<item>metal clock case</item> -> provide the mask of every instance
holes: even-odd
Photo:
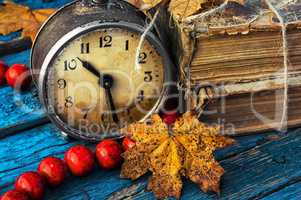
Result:
[[[35,41],[32,52],[31,63],[32,75],[39,90],[39,97],[53,123],[69,136],[90,141],[97,141],[110,137],[120,137],[117,131],[107,132],[103,129],[95,131],[80,129],[77,121],[89,116],[96,124],[121,127],[119,114],[123,116],[124,124],[136,121],[142,121],[148,118],[152,113],[157,112],[164,105],[165,99],[170,93],[171,85],[165,83],[174,83],[176,79],[176,71],[164,47],[153,29],[145,33],[148,24],[144,14],[126,2],[118,0],[103,1],[89,0],[80,0],[67,5],[55,13],[42,27]],[[91,85],[98,83],[102,94],[101,97],[90,97],[90,101],[97,99],[97,106],[106,108],[106,112],[100,116],[101,112],[88,110],[80,117],[73,108],[73,124],[63,117],[71,108],[75,104],[83,106],[88,95],[84,95],[85,91],[75,97],[65,95],[69,82],[80,82],[84,76]],[[127,105],[125,113],[116,111],[119,107],[123,108],[122,103],[114,102],[113,93],[118,96],[116,100],[125,99],[125,96],[120,96],[126,88],[122,88],[122,78],[116,78],[110,73],[110,69],[116,72],[127,73],[134,85],[144,80],[145,82],[156,81],[145,86],[146,92],[142,89],[137,96],[142,106],[147,107],[147,112],[143,114],[137,114],[137,108]],[[144,93],[151,92],[150,85],[156,85],[161,88],[157,99],[145,98],[149,103],[144,103]],[[133,70],[130,63],[134,56],[136,62],[145,64],[140,68],[154,70],[156,74],[151,71],[138,72]],[[134,49],[141,45],[141,50],[146,52],[133,55]],[[58,79],[64,69],[66,78]],[[120,56],[123,57],[123,64],[117,64]],[[143,44],[139,42],[142,35],[145,36]],[[121,52],[121,48],[133,54]],[[123,65],[129,70],[124,72]],[[99,47],[111,47],[104,50]],[[114,37],[119,41],[114,44]],[[133,46],[129,50],[129,42]],[[146,54],[150,57],[146,62]],[[132,99],[126,101],[132,102],[136,94]],[[108,38],[106,34],[113,34]],[[75,98],[81,100],[73,102]],[[58,95],[62,93],[63,99]],[[60,109],[63,114],[58,114]],[[108,62],[111,66],[105,66]],[[105,100],[107,106],[103,106]]]

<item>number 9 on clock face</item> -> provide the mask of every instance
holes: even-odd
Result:
[[[82,34],[67,43],[60,51],[52,62],[52,66],[48,73],[48,81],[47,88],[48,104],[52,106],[55,113],[60,120],[74,128],[86,132],[98,134],[108,131],[115,126],[120,127],[135,121],[143,120],[152,109],[154,109],[159,102],[162,95],[165,80],[163,59],[157,50],[148,40],[141,40],[141,34],[129,30],[118,28],[106,28],[96,30]]]
[[[107,138],[115,138],[122,137],[120,129],[134,122],[145,121],[153,114],[161,111],[174,88],[173,84],[177,79],[177,72],[155,28],[159,23],[159,19],[150,24],[151,20],[142,12],[125,1],[116,0],[104,1],[76,0],[60,9],[48,19],[39,32],[36,38],[32,49],[31,66],[33,78],[38,88],[40,100],[50,119],[61,131],[69,136],[94,142]]]

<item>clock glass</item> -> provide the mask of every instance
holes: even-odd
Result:
[[[114,132],[121,127],[133,122],[145,119],[150,111],[155,108],[160,101],[164,86],[164,62],[158,51],[147,39],[143,39],[141,34],[125,29],[115,27],[113,28],[104,28],[95,30],[81,34],[64,45],[53,60],[52,65],[47,76],[47,87],[48,104],[59,120],[71,127],[80,131],[84,134],[97,134]]]

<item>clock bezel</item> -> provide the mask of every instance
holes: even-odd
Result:
[[[69,32],[59,39],[51,49],[45,58],[41,67],[40,73],[38,79],[39,96],[42,103],[47,112],[47,114],[52,122],[56,124],[63,132],[70,136],[74,138],[81,139],[93,142],[97,142],[103,139],[108,138],[118,138],[123,137],[119,134],[107,136],[103,133],[101,137],[90,136],[77,129],[72,127],[62,120],[54,111],[54,105],[49,105],[48,98],[47,83],[49,71],[52,66],[55,59],[69,43],[73,41],[86,33],[102,29],[117,28],[124,29],[141,35],[144,34],[146,39],[153,47],[162,58],[164,63],[164,76],[163,87],[159,98],[154,106],[140,121],[144,121],[149,118],[152,114],[157,113],[164,104],[170,93],[171,89],[171,85],[176,82],[176,76],[175,76],[173,63],[171,61],[167,52],[162,44],[155,34],[151,31],[149,31],[145,34],[147,29],[139,25],[127,22],[120,21],[118,22],[110,22],[94,21],[78,27]]]

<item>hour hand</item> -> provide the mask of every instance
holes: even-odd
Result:
[[[93,74],[99,78],[101,77],[101,73],[90,63],[87,61],[83,60],[78,57],[76,58],[81,62],[83,67]]]

